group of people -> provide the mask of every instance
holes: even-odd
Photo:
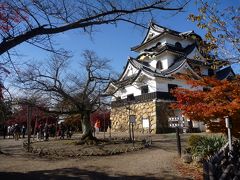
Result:
[[[65,132],[67,136],[67,138],[71,138],[73,133],[72,131],[72,127],[68,125],[67,126],[62,123],[60,123],[58,130],[58,136],[60,136],[60,139],[64,139],[65,137]]]
[[[49,137],[60,137],[60,139],[64,139],[65,137],[65,135],[68,139],[72,137],[73,131],[72,127],[63,123],[62,123],[58,125],[54,124],[49,124],[44,122],[40,122],[33,128],[31,128],[31,135],[33,135],[35,139],[36,136],[37,141],[42,141],[40,140],[47,141],[49,140]],[[16,140],[18,140],[21,138],[25,138],[27,130],[26,125],[24,124],[14,124],[12,125],[4,126],[3,133],[4,138],[12,138]]]
[[[44,123],[40,123],[37,127],[36,129],[37,135],[37,140],[41,140],[48,141],[49,139],[49,137],[60,137],[60,139],[64,139],[66,134],[67,138],[71,138],[73,133],[72,131],[72,127],[70,126],[66,126],[66,125],[62,123],[57,126],[52,124],[48,125],[47,123],[43,124]]]
[[[54,136],[51,134],[55,133],[52,131],[54,131],[53,126],[51,124],[49,125],[46,123],[39,123],[35,128],[35,130],[36,132],[34,132],[34,136],[35,134],[36,133],[36,138],[37,140],[41,140],[48,141],[49,140],[49,136],[51,135]]]
[[[25,125],[15,124],[13,125],[11,125],[7,126],[6,133],[8,138],[10,139],[12,135],[12,137],[16,140],[19,140],[22,134],[22,138],[25,138],[26,131],[26,127]]]

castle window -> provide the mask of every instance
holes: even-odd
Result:
[[[141,89],[141,94],[145,94],[148,93],[149,89],[148,90],[148,85],[144,86],[142,86]]]
[[[121,99],[122,98],[118,96],[117,98],[116,96],[116,101],[120,101]]]
[[[162,44],[161,42],[158,42],[156,45],[157,48],[161,48]]]
[[[179,48],[183,48],[182,47],[181,43],[177,42],[175,43],[175,47]]]
[[[160,62],[159,60],[156,65],[156,68],[159,69],[163,69],[162,64],[161,60]]]
[[[143,61],[142,64],[146,66],[149,66],[149,63],[145,61]]]
[[[127,101],[131,101],[135,100],[134,94],[131,94],[127,95]]]
[[[209,92],[210,90],[210,88],[208,87],[203,87],[203,91],[205,92]]]
[[[179,86],[175,84],[168,84],[168,89],[170,93],[171,91],[172,90],[173,90]]]
[[[208,74],[209,76],[213,76],[214,74],[214,70],[210,68],[208,70]]]

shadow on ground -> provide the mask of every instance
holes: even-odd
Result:
[[[173,175],[164,175],[166,176],[155,178],[157,177],[151,177],[147,175],[146,176],[131,176],[117,175],[113,175],[111,176],[105,173],[101,172],[83,170],[76,168],[64,168],[62,169],[49,170],[39,171],[34,171],[26,173],[12,172],[0,172],[0,179],[13,180],[17,180],[21,179],[28,180],[36,179],[47,180],[49,179],[54,180],[62,180],[67,179],[74,180],[78,179],[87,180],[94,180],[117,179],[122,180],[129,179],[133,180],[134,179],[139,180],[143,179],[152,180],[159,180],[163,179],[174,180],[183,180],[183,178]]]

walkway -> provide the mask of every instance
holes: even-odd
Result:
[[[190,179],[188,178],[180,177],[174,167],[174,162],[177,158],[176,149],[176,142],[174,134],[168,135],[153,135],[153,147],[140,151],[124,154],[114,156],[102,157],[93,157],[85,159],[50,160],[37,157],[34,156],[25,152],[22,147],[22,140],[16,141],[12,139],[0,139],[0,179],[22,179],[26,180],[35,179],[79,179],[89,180],[96,179],[159,179]]]

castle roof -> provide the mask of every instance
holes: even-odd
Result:
[[[199,78],[198,74],[194,72],[194,71],[189,64],[192,61],[197,61],[192,59],[182,58],[180,59],[173,64],[167,69],[165,70],[161,70],[154,68],[147,63],[148,62],[141,61],[137,59],[133,58],[129,58],[127,66],[125,68],[124,73],[129,66],[133,66],[134,68],[138,70],[137,73],[135,73],[130,76],[123,76],[124,72],[122,75],[118,80],[113,81],[108,85],[114,87],[117,91],[117,89],[125,86],[130,85],[138,78],[140,74],[144,74],[150,77],[157,77],[162,78],[173,79],[173,77],[171,75],[177,72],[182,68],[188,68],[192,73],[194,76]]]
[[[218,80],[219,79],[222,80],[227,78],[232,75],[233,76],[235,76],[235,74],[232,68],[230,67],[232,66],[227,66],[229,67],[226,67],[216,72],[216,76]]]
[[[174,79],[175,74],[189,72],[193,77],[197,78],[201,78],[201,71],[200,67],[205,67],[204,71],[209,70],[211,65],[212,64],[205,59],[200,52],[197,41],[193,39],[197,39],[198,40],[202,38],[193,31],[181,32],[169,29],[168,28],[151,23],[149,27],[148,31],[141,44],[137,46],[132,48],[132,50],[139,51],[141,52],[139,56],[135,58],[130,57],[124,70],[118,80],[112,81],[109,84],[105,92],[110,91],[114,93],[115,92],[123,87],[133,84],[138,78],[141,75],[147,76],[148,78],[153,79],[159,78],[162,79]],[[163,43],[162,45],[159,40],[163,35],[171,35],[176,36],[182,38],[189,38],[195,41],[188,41],[188,44],[182,47],[180,43],[177,45],[178,40],[175,44]],[[167,66],[163,69],[158,69],[155,65],[151,64],[153,60],[158,61],[157,59],[164,53],[164,58],[167,52],[167,55],[171,54],[170,58],[174,57]],[[219,79],[224,79],[228,77],[232,73],[234,76],[234,73],[231,67],[227,67],[220,70],[216,72],[216,77]]]
[[[192,31],[183,32],[179,32],[162,26],[156,24],[152,22],[151,22],[149,26],[148,30],[142,42],[138,45],[131,48],[132,51],[139,51],[139,49],[153,42],[158,40],[162,37],[166,35],[170,35],[175,36],[181,38],[189,38],[194,39],[198,38],[201,39],[201,37],[192,30]]]

